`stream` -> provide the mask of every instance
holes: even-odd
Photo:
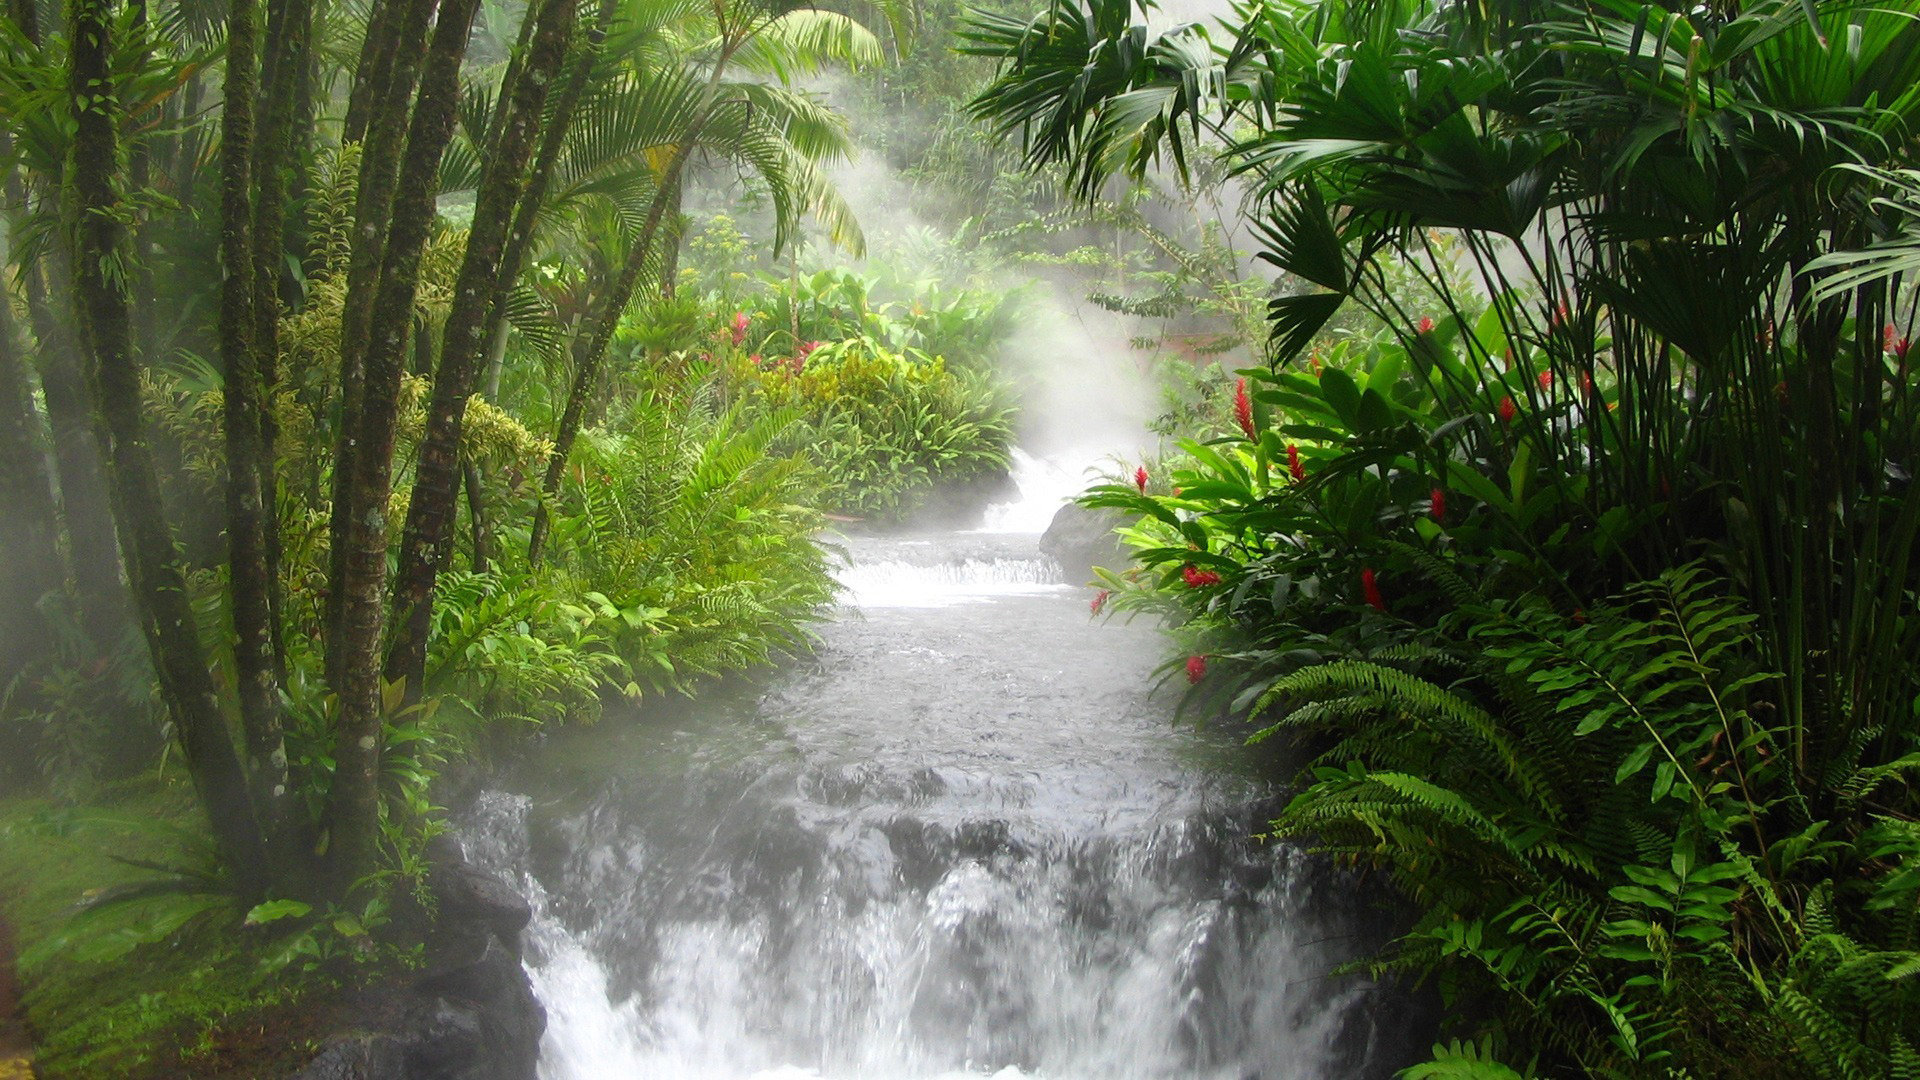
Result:
[[[1177,687],[1153,688],[1165,644],[1153,627],[1089,619],[1089,589],[1067,585],[1036,544],[1058,495],[1039,492],[988,515],[993,531],[848,537],[843,601],[813,654],[686,702],[552,733],[477,799],[460,824],[470,856],[524,886],[536,912],[526,936],[528,972],[550,1015],[540,1070],[544,1080],[659,1078],[663,1080],[921,1080],[975,1076],[1061,1080],[1277,1080],[1385,1076],[1402,1060],[1394,999],[1362,979],[1328,974],[1374,932],[1353,883],[1290,846],[1254,840],[1277,798],[1230,736],[1172,722]]]

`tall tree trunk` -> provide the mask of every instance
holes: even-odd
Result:
[[[104,431],[119,534],[137,610],[185,760],[225,864],[244,895],[259,896],[264,885],[264,847],[241,769],[203,652],[161,498],[158,472],[143,427],[139,363],[132,350],[130,304],[125,280],[110,271],[123,258],[124,231],[119,222],[120,195],[115,186],[118,111],[112,88],[107,0],[71,0],[70,95],[74,125],[72,164],[75,250],[73,284],[84,336],[92,354],[91,380]]]
[[[307,79],[313,18],[313,0],[268,0],[268,62],[263,62],[261,100],[267,105],[255,140],[252,170],[255,187],[253,211],[253,348],[263,400],[259,415],[261,440],[257,480],[264,509],[262,538],[267,566],[276,673],[285,681],[285,650],[281,636],[284,610],[283,547],[278,514],[279,479],[277,474],[278,424],[274,409],[278,380],[280,300],[282,282],[287,277],[284,254],[287,194],[299,160],[294,152],[294,127],[302,83]]]
[[[262,476],[270,476],[262,394],[262,371],[255,348],[257,277],[254,264],[252,186],[253,106],[256,96],[256,0],[230,0],[222,129],[221,253],[224,266],[219,332],[224,371],[223,396],[230,603],[234,631],[236,683],[252,801],[279,879],[290,882],[299,869],[295,798],[289,787],[280,700],[279,661],[268,536],[274,529],[274,509],[262,490]]]
[[[379,831],[383,685],[380,645],[383,632],[388,550],[386,519],[398,415],[398,394],[421,257],[434,218],[439,164],[452,130],[459,93],[459,73],[478,0],[447,0],[440,10],[407,137],[365,352],[363,396],[357,425],[349,437],[357,444],[343,495],[346,531],[333,539],[345,554],[341,572],[330,585],[342,602],[338,633],[328,641],[329,664],[338,670],[340,711],[335,749],[335,771],[325,816],[332,888],[341,894],[373,866]]]
[[[490,562],[491,534],[487,516],[484,480],[478,465],[469,457],[463,465],[463,485],[467,496],[472,552],[472,570],[477,573],[486,573]]]
[[[617,0],[603,0],[587,36],[587,49],[575,50],[531,169],[510,230],[493,301],[488,310],[485,338],[496,343],[496,358],[490,361],[488,376],[489,397],[497,396],[499,363],[504,356],[507,299],[531,251],[538,216],[567,135],[617,9]]]
[[[31,404],[31,389],[15,332],[11,306],[0,292],[0,505],[7,509],[0,517],[0,550],[6,553],[0,569],[0,636],[0,686],[9,683],[26,665],[46,654],[49,640],[46,624],[37,614],[37,602],[46,591],[60,588],[62,577],[57,546],[57,522],[41,444],[39,419]]]
[[[496,141],[489,146],[463,259],[443,333],[441,354],[417,461],[394,598],[395,637],[386,672],[390,679],[406,678],[409,696],[421,692],[436,576],[451,552],[461,474],[461,441],[464,413],[486,355],[488,312],[513,282],[502,259],[510,223],[526,189],[526,174],[550,88],[564,63],[575,20],[575,0],[547,0],[526,17],[535,25],[508,98],[502,102]]]
[[[342,142],[359,142],[363,140],[373,114],[385,99],[385,93],[400,35],[395,25],[398,10],[408,6],[410,0],[372,0],[364,30],[361,53],[355,66],[342,131]]]
[[[134,284],[133,331],[136,348],[143,355],[153,355],[158,347],[157,303],[153,263],[153,251],[147,215],[141,214],[131,227]],[[151,151],[145,140],[139,140],[127,150],[129,182],[134,192],[143,193],[151,184]],[[144,48],[148,13],[147,0],[130,0],[128,7],[135,33],[141,36]],[[143,63],[148,59],[143,54],[139,61]]]
[[[371,25],[361,65],[377,63],[381,47],[388,48],[385,74],[367,76],[363,87],[362,72],[356,71],[355,93],[367,95],[373,104],[366,124],[356,193],[355,230],[347,273],[347,292],[343,308],[338,428],[334,448],[330,530],[329,581],[337,584],[343,577],[348,556],[342,541],[355,524],[347,519],[348,494],[359,449],[356,441],[364,384],[364,357],[388,237],[400,161],[406,147],[409,109],[434,0],[382,0],[387,9],[381,29],[392,41],[376,48]],[[334,587],[326,595],[326,639],[331,644],[343,635],[346,598]],[[344,677],[336,650],[328,648],[325,677],[337,693]]]
[[[95,646],[106,647],[122,633],[128,613],[100,438],[87,399],[85,358],[74,334],[70,310],[52,297],[41,263],[24,267],[30,319],[38,345],[36,358],[48,419],[71,577],[82,626]],[[70,260],[61,256],[62,241],[50,259],[62,280],[71,280]]]

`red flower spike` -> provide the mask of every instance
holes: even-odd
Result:
[[[798,349],[798,357],[803,358],[808,356],[822,345],[822,342],[816,340],[802,343]]]
[[[1134,477],[1135,484],[1140,493],[1144,495],[1146,491],[1149,480],[1149,475],[1147,470],[1144,466],[1140,466],[1136,470]]]
[[[1424,335],[1430,333],[1435,329],[1435,321],[1430,317],[1423,317],[1417,325],[1417,333]]]
[[[1904,364],[1906,360],[1910,347],[1910,343],[1908,338],[1902,337],[1894,345],[1892,352],[1898,361]]]
[[[1095,616],[1101,614],[1110,597],[1110,591],[1102,588],[1093,598],[1090,603],[1090,613]]]
[[[1301,483],[1305,481],[1306,474],[1301,457],[1295,444],[1289,444],[1287,448],[1289,471],[1294,482]]]
[[[1446,515],[1446,495],[1443,489],[1437,486],[1432,489],[1430,496],[1431,516],[1435,522],[1444,522]]]
[[[1550,370],[1545,370],[1540,372],[1537,378],[1537,382],[1542,390],[1550,390],[1554,380],[1553,372]]]
[[[737,347],[743,343],[750,321],[749,316],[743,312],[736,312],[731,321],[731,328],[732,344]]]
[[[1216,573],[1209,570],[1201,570],[1190,564],[1186,564],[1182,570],[1182,576],[1189,588],[1203,588],[1219,584],[1222,578]]]
[[[1897,331],[1893,324],[1889,323],[1883,327],[1883,352],[1893,352],[1897,341]]]
[[[1249,440],[1256,440],[1257,437],[1250,398],[1247,389],[1247,380],[1243,377],[1237,381],[1234,400],[1234,415],[1239,426]]]
[[[1388,611],[1383,595],[1378,587],[1375,571],[1371,567],[1362,569],[1362,581],[1364,597],[1369,606],[1383,613]]]
[[[1516,419],[1518,412],[1514,399],[1509,395],[1503,397],[1499,403],[1497,411],[1500,421],[1504,424],[1510,424]]]
[[[749,355],[749,362],[757,368],[763,366],[764,362],[761,354],[757,353]]]
[[[1192,655],[1187,659],[1185,667],[1187,678],[1190,684],[1197,684],[1205,675],[1207,671],[1207,659],[1201,655]]]

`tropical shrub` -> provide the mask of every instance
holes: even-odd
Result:
[[[746,358],[729,376],[756,401],[773,410],[789,410],[799,419],[790,430],[788,446],[803,450],[818,462],[823,478],[817,505],[846,515],[897,520],[921,506],[941,488],[983,480],[1006,472],[1013,439],[1013,409],[1000,382],[987,370],[956,368],[913,347],[898,351],[865,336],[823,344],[786,358]]]
[[[1449,1037],[1412,1076],[1874,1076],[1912,1073],[1916,959],[1911,821],[1920,816],[1920,622],[1915,621],[1920,411],[1907,362],[1909,237],[1899,168],[1910,167],[1920,29],[1907,12],[1771,2],[1711,9],[1583,4],[1554,10],[1407,4],[1243,7],[1220,47],[1197,25],[1150,35],[1123,2],[1058,3],[1036,21],[982,17],[976,40],[1010,66],[978,106],[1091,193],[1112,170],[1214,152],[1256,192],[1253,226],[1284,277],[1269,309],[1272,368],[1245,371],[1231,437],[1191,442],[1167,476],[1097,488],[1090,502],[1136,512],[1137,570],[1108,575],[1099,607],[1166,610],[1178,618],[1195,695],[1298,732],[1312,767],[1277,827],[1394,874],[1417,920],[1382,964],[1431,976],[1459,1003]],[[1393,340],[1331,347],[1330,320],[1359,305]]]
[[[625,689],[690,689],[694,678],[749,666],[809,640],[809,626],[832,600],[834,588],[813,494],[818,485],[810,461],[790,448],[797,424],[791,411],[720,405],[714,380],[666,380],[636,397],[610,425],[588,433],[562,492],[554,530],[556,556],[551,588],[570,599],[561,609],[621,661]]]

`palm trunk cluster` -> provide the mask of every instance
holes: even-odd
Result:
[[[101,421],[118,535],[138,615],[189,770],[225,862],[244,894],[259,895],[264,887],[264,845],[244,773],[227,729],[166,521],[159,476],[141,413],[140,365],[132,341],[132,305],[126,276],[115,269],[124,261],[125,229],[116,215],[120,197],[115,182],[120,148],[110,61],[112,46],[106,0],[74,0],[69,7],[72,28],[70,85],[74,127],[71,179],[74,196],[74,290],[80,306],[80,325],[92,359],[91,384]]]
[[[436,225],[441,170],[465,90],[460,78],[480,0],[373,0],[340,131],[357,152],[349,234],[337,268],[341,307],[337,383],[314,411],[332,446],[320,644],[332,703],[331,778],[305,775],[288,758],[289,586],[281,519],[279,404],[312,389],[282,376],[282,318],[304,295],[287,266],[321,266],[320,252],[298,251],[296,208],[315,127],[316,0],[230,0],[215,153],[207,153],[211,128],[172,125],[204,109],[205,77],[192,73],[157,101],[120,102],[111,58],[139,51],[112,39],[117,27],[144,25],[144,9],[123,22],[112,0],[70,0],[72,121],[67,229],[19,267],[27,327],[0,303],[0,495],[11,509],[0,536],[12,558],[0,572],[0,597],[24,611],[53,583],[68,583],[88,630],[101,644],[131,617],[144,633],[166,707],[223,856],[243,894],[344,896],[376,868],[383,829],[383,759],[394,708],[423,694],[436,584],[451,557],[464,488],[477,568],[487,565],[491,543],[482,463],[463,451],[464,420],[475,393],[497,393],[508,310],[534,248],[536,225],[572,151],[568,133],[587,109],[619,0],[600,0],[584,28],[577,0],[531,0],[485,131],[469,131],[481,164],[474,211],[443,326],[434,340],[417,312],[420,270]],[[149,183],[191,203],[201,163],[217,164],[220,281],[216,344],[222,372],[220,425],[228,624],[214,629],[196,620],[184,547],[173,534],[142,398],[145,366],[175,344],[154,259],[171,248],[124,214]],[[575,370],[543,487],[554,494],[615,331],[636,293],[658,274],[687,166],[718,113],[728,61],[753,32],[716,9],[721,44],[708,72],[675,82],[685,118],[645,150],[660,156],[643,222],[609,290],[574,343]],[[390,528],[403,377],[410,369],[432,377],[396,572]],[[17,168],[4,178],[14,212],[48,204],[59,177]],[[49,636],[14,620],[22,632],[0,639],[0,675],[35,663]],[[2,0],[29,41],[40,40],[34,0]],[[217,649],[233,643],[231,697],[214,681]],[[537,562],[547,533],[545,513],[537,514],[529,554]],[[300,793],[324,786],[317,821]],[[322,497],[321,466],[313,468],[313,499]]]

